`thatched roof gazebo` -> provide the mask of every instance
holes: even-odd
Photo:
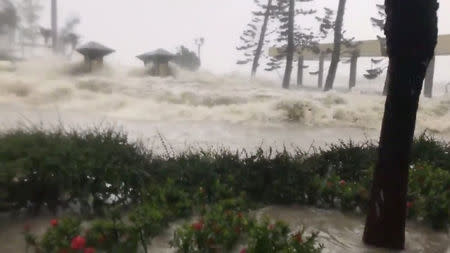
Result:
[[[168,63],[175,58],[175,55],[164,49],[157,49],[157,50],[143,54],[137,56],[137,58],[143,61],[146,67],[149,63],[153,63],[153,66],[150,71],[150,74],[156,76],[162,76],[162,77],[171,75],[172,74],[169,68]]]
[[[114,50],[109,48],[99,43],[95,42],[89,42],[77,48],[76,51],[83,55],[85,59],[85,62],[89,67],[90,72],[92,69],[92,64],[96,62],[99,66],[103,65],[103,58],[106,56],[116,51]]]

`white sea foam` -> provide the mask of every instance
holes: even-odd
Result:
[[[40,60],[19,63],[14,71],[0,72],[0,102],[4,105],[19,105],[42,109],[51,109],[87,112],[118,119],[129,120],[158,121],[222,121],[234,123],[270,124],[283,122],[314,127],[353,127],[378,130],[383,112],[384,97],[373,94],[363,94],[368,92],[361,88],[351,92],[330,92],[326,93],[302,89],[281,90],[276,83],[264,80],[257,80],[250,82],[248,78],[233,74],[218,76],[205,72],[190,73],[178,70],[175,78],[159,78],[145,75],[145,69],[114,66],[107,66],[100,72],[87,75],[77,75],[72,73],[77,68],[76,64],[64,64],[55,59],[48,59],[44,62]],[[422,98],[417,119],[418,129],[428,129],[441,133],[450,133],[450,95],[443,95],[430,99]]]

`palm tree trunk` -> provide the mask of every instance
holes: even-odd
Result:
[[[410,156],[415,127],[416,115],[423,82],[429,62],[433,57],[437,39],[437,11],[438,5],[437,0],[410,0],[406,6],[402,0],[385,0],[387,19],[385,30],[386,35],[389,60],[388,81],[388,91],[380,139],[378,164],[375,169],[363,241],[370,245],[394,249],[404,249],[407,191]]]
[[[294,41],[294,32],[295,4],[295,0],[289,0],[289,4],[288,25],[288,37],[287,52],[285,73],[284,74],[282,86],[283,88],[288,89],[290,84],[290,80],[292,71],[293,64],[293,60],[295,48]]]
[[[260,39],[259,37],[258,45],[256,49],[252,67],[251,77],[254,78],[256,74],[257,70],[259,66],[259,60],[261,56],[262,50],[264,45],[265,37],[267,30],[268,23],[270,16],[272,5],[273,0],[268,0],[268,2],[266,8],[266,12],[264,16],[264,19],[260,34]]]
[[[336,74],[338,65],[340,59],[342,40],[342,32],[343,22],[345,11],[346,0],[339,0],[339,4],[337,13],[336,18],[334,32],[334,46],[330,66],[328,72],[327,78],[325,84],[325,92],[332,89]]]

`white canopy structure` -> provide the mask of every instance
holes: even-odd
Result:
[[[351,46],[343,43],[341,50],[341,57],[346,58],[350,58],[351,67],[350,68],[350,76],[349,87],[351,88],[356,85],[356,77],[357,61],[358,57],[387,57],[385,39],[380,37],[378,40],[370,40],[356,41],[351,43]],[[310,49],[298,49],[296,53],[299,60],[298,83],[301,84],[303,72],[303,60],[312,61],[319,60],[318,82],[318,86],[322,88],[323,76],[323,67],[324,61],[330,58],[333,47],[333,43],[325,43],[323,44],[319,44],[314,50]],[[438,56],[450,55],[450,34],[438,36],[438,42],[435,51],[435,55]],[[434,72],[434,59],[430,64],[425,83],[425,87],[424,89],[425,95],[431,97]],[[283,57],[284,49],[273,47],[269,49],[269,56],[274,57]]]

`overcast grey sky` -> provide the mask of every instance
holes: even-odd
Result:
[[[177,45],[182,44],[194,49],[193,39],[200,36],[205,37],[206,41],[203,50],[203,67],[214,72],[229,72],[242,68],[235,64],[238,54],[235,49],[240,35],[251,16],[251,12],[254,7],[252,0],[92,0],[58,0],[60,13],[59,20],[60,26],[70,15],[78,15],[82,22],[78,29],[83,41],[95,40],[117,50],[115,54],[111,56],[108,60],[124,64],[141,64],[133,57],[138,54],[161,47],[174,51]],[[345,28],[351,36],[355,36],[358,39],[372,39],[376,37],[377,30],[371,26],[369,17],[374,16],[376,12],[375,4],[383,1],[380,0],[348,0],[345,17]],[[441,7],[439,12],[440,22],[440,34],[450,34],[450,0],[441,0]],[[44,9],[41,23],[49,27],[50,15],[49,0],[40,0],[44,5]],[[337,0],[316,0],[314,4],[318,9],[327,6],[333,9],[337,7]]]

